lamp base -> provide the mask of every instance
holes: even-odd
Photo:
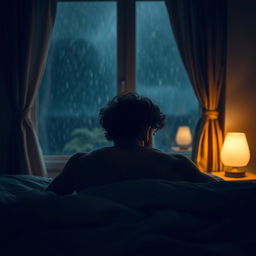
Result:
[[[246,171],[235,168],[231,168],[233,169],[227,170],[225,172],[225,176],[227,177],[236,178],[240,178],[245,177],[245,172]]]
[[[174,146],[170,148],[172,149],[171,150],[178,152],[188,152],[192,151],[192,147],[190,146],[186,147]]]

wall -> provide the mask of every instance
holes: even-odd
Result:
[[[228,48],[227,71],[226,105],[225,108],[226,115],[225,122],[225,132],[234,131],[240,131],[246,133],[251,153],[251,159],[246,170],[256,173],[256,14],[256,0],[229,0],[228,23]]]

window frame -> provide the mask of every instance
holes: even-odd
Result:
[[[118,96],[120,93],[129,92],[136,92],[136,24],[136,2],[164,2],[164,0],[93,0],[59,0],[56,2],[116,2],[117,6],[117,90],[116,92]],[[70,155],[43,155],[45,163],[49,176],[53,177],[61,171],[66,163],[70,157]],[[39,103],[35,102],[32,109],[32,119],[34,123],[36,129],[38,132],[38,104]]]

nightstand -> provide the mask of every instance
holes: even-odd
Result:
[[[252,173],[246,172],[245,177],[241,178],[236,178],[226,177],[224,174],[224,172],[212,172],[210,173],[216,176],[221,178],[226,181],[256,181],[256,174],[254,173]]]

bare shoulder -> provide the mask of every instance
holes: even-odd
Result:
[[[199,170],[192,160],[185,156],[181,154],[169,154],[169,157],[173,160],[171,161],[175,161],[176,164],[181,168],[186,170],[186,171],[190,170],[193,171],[200,172]]]
[[[161,151],[154,149],[149,149],[149,152],[160,160],[175,163],[181,163],[188,162],[190,163],[193,162],[186,157],[182,155],[178,154],[173,154],[165,153]]]
[[[176,161],[177,161],[183,164],[190,164],[194,165],[194,162],[192,160],[185,156],[181,154],[170,154],[170,155],[172,158],[173,159]]]
[[[92,165],[97,166],[95,165],[100,165],[102,161],[108,152],[110,151],[109,148],[105,147],[107,148],[103,148],[97,149],[95,150],[80,156],[79,160],[78,158],[78,162],[81,166],[88,165]]]
[[[185,156],[180,154],[174,154],[173,157],[175,157],[179,162],[179,166],[181,166],[181,169],[187,177],[189,181],[196,182],[206,182],[217,181],[212,177],[210,176],[205,173],[202,173],[195,164],[194,162]]]
[[[106,154],[106,153],[110,151],[110,148],[108,147],[103,147],[105,148],[100,148],[95,150],[88,153],[87,154],[85,158],[87,160],[96,159],[101,157]]]
[[[187,181],[196,182],[207,182],[215,180],[209,176],[206,174],[201,172],[194,163],[194,162],[185,156],[180,154],[169,154],[161,152],[156,150],[154,154],[157,154],[160,159],[161,157],[161,161],[163,161],[176,170],[178,170],[183,179],[183,180]]]

